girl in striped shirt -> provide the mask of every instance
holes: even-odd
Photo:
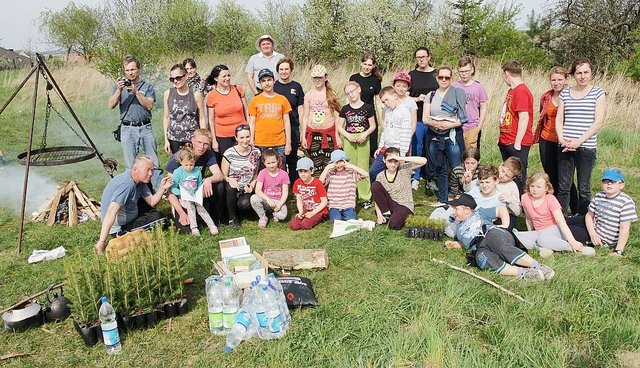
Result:
[[[367,178],[369,174],[367,171],[355,165],[348,163],[349,159],[343,150],[334,150],[331,154],[330,162],[325,168],[319,178],[322,183],[327,186],[327,195],[330,221],[357,219],[355,208],[356,206],[356,183]]]

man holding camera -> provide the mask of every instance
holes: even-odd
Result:
[[[118,78],[113,88],[113,93],[108,102],[109,109],[113,109],[119,105],[121,123],[119,127],[119,136],[115,139],[122,142],[123,155],[126,169],[130,169],[134,160],[138,155],[141,148],[152,161],[155,169],[150,183],[156,191],[160,188],[161,170],[159,164],[156,141],[153,132],[151,121],[151,110],[156,99],[155,91],[153,86],[150,82],[140,79],[140,62],[132,56],[126,56],[123,61],[125,77]]]

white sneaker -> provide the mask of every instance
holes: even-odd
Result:
[[[413,179],[411,183],[412,190],[418,190],[419,186],[419,180],[417,180]]]
[[[547,258],[553,255],[554,253],[554,251],[550,249],[546,248],[540,248],[539,253],[540,257],[543,258]]]
[[[518,276],[519,279],[526,280],[545,280],[545,277],[543,271],[538,269],[526,268],[522,275]]]

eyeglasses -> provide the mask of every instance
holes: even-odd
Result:
[[[235,128],[235,132],[237,133],[244,130],[250,130],[250,126],[246,124],[241,124],[243,125],[240,125]]]
[[[171,77],[169,78],[170,82],[175,83],[173,82],[180,81],[186,76],[184,75],[179,75],[181,76]]]
[[[356,93],[358,89],[356,88],[355,88],[350,91],[346,91],[346,94],[349,96],[355,93],[355,91]]]
[[[613,184],[618,184],[622,182],[619,180],[616,181],[608,179],[603,179],[601,182],[606,185]]]
[[[451,76],[437,76],[437,79],[445,81],[451,80]]]

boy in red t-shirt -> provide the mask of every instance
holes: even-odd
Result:
[[[295,182],[293,186],[293,193],[296,194],[296,202],[298,213],[291,220],[289,225],[292,230],[310,230],[321,222],[327,219],[328,211],[327,205],[328,201],[326,191],[321,181],[312,176],[314,167],[313,162],[310,158],[304,157],[297,161],[297,170],[299,177]]]
[[[516,182],[522,195],[525,181],[527,177],[528,156],[530,148],[534,140],[532,128],[533,120],[533,98],[532,94],[522,78],[522,67],[517,61],[512,60],[507,62],[502,66],[504,81],[510,88],[507,94],[502,110],[500,123],[499,146],[503,161],[510,157],[515,157],[519,158],[522,164],[522,175]]]

